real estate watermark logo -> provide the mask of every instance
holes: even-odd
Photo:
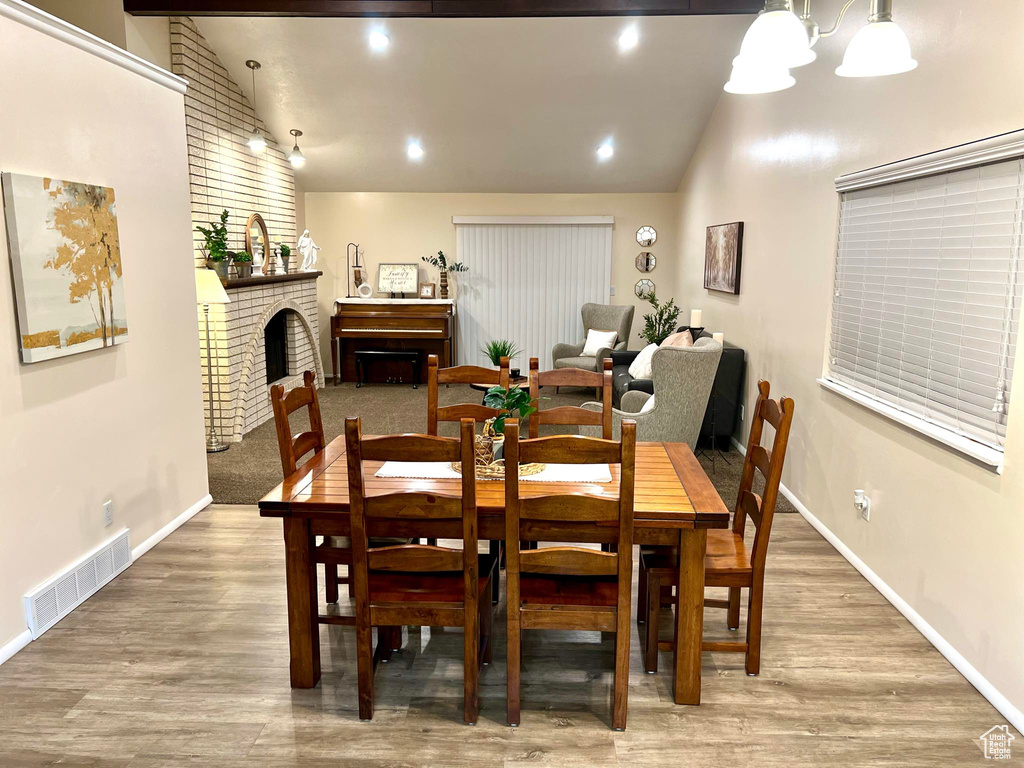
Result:
[[[980,737],[984,745],[984,759],[1007,760],[1011,759],[1011,743],[1016,737],[1010,733],[1009,726],[1001,724],[990,729]]]

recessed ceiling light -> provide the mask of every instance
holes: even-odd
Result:
[[[618,38],[618,46],[621,52],[627,52],[638,46],[639,36],[636,25],[630,25],[621,32]]]
[[[425,153],[420,143],[416,140],[411,140],[407,146],[407,155],[410,160],[417,161],[423,158]]]
[[[390,44],[390,39],[387,34],[380,30],[373,30],[370,34],[368,40],[370,48],[374,51],[381,52],[387,50]]]
[[[612,142],[610,139],[602,143],[597,150],[598,158],[603,161],[609,160],[614,154],[614,147]]]

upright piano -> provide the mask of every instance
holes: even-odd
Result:
[[[345,380],[354,381],[356,377],[354,352],[363,349],[420,349],[424,357],[422,368],[424,376],[427,369],[425,356],[437,353],[441,367],[448,367],[455,364],[455,337],[456,305],[452,299],[434,299],[340,298],[335,301],[335,312],[331,319],[331,348],[332,368],[335,384]],[[407,376],[409,372],[407,366],[400,371],[393,372],[384,367],[369,372],[371,381],[383,381],[393,374]]]

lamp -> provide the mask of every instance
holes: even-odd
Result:
[[[230,299],[215,271],[208,269],[196,269],[196,285],[197,303],[203,306],[206,341],[209,409],[209,425],[207,433],[206,449],[208,453],[220,452],[228,449],[230,445],[221,441],[214,427],[214,381],[212,363],[212,350],[210,328],[210,306],[214,304],[222,305],[230,303]]]
[[[266,138],[261,134],[257,124],[256,103],[255,72],[261,68],[261,64],[255,60],[246,60],[246,66],[252,71],[253,102],[254,124],[254,130],[248,140],[248,147],[255,153],[259,153],[265,150],[267,146]]]
[[[871,8],[867,24],[858,31],[848,45],[842,64],[836,70],[836,74],[843,77],[864,77],[885,76],[907,72],[917,68],[917,61],[913,59],[909,41],[905,33],[892,19],[892,0],[871,0]]]
[[[300,168],[304,166],[306,161],[303,154],[298,147],[297,142],[298,137],[303,135],[302,130],[292,129],[288,132],[295,137],[293,149],[287,158],[294,168]]]
[[[734,59],[732,71],[729,80],[724,87],[725,92],[744,95],[753,94],[760,94],[776,92],[792,87],[796,81],[791,75],[788,68],[779,66],[761,65],[751,61],[745,61],[741,55]]]
[[[790,0],[766,0],[765,6],[746,33],[742,42],[739,56],[745,61],[785,68],[799,67],[811,63],[817,58],[810,46],[810,39],[804,24],[793,11]]]

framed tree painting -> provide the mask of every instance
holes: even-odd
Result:
[[[740,291],[740,277],[742,250],[743,221],[707,227],[706,237],[704,288],[738,295]]]
[[[6,173],[1,178],[17,315],[19,344],[23,363],[32,363],[121,344],[128,339],[114,189],[107,187],[43,177]]]

